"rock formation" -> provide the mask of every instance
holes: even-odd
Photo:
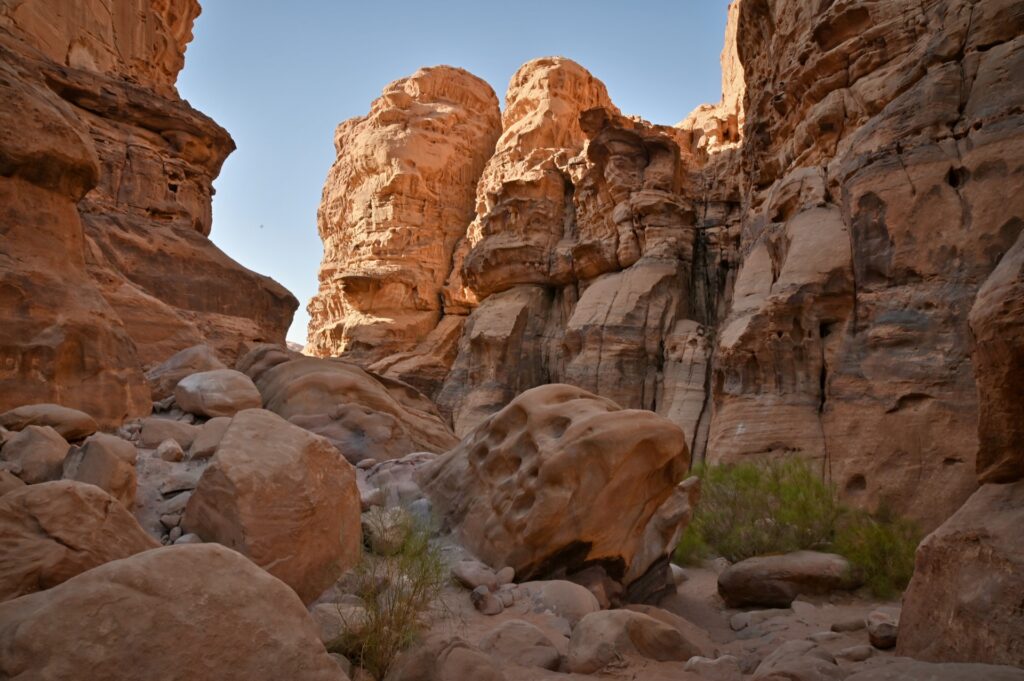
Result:
[[[318,355],[346,354],[368,362],[411,349],[438,324],[441,314],[441,290],[450,267],[453,251],[471,216],[475,186],[500,131],[498,105],[494,92],[485,82],[463,70],[449,67],[425,68],[388,86],[366,116],[342,122],[334,135],[337,158],[328,175],[318,216],[318,228],[325,245],[319,292],[310,303],[309,350]]]
[[[242,268],[209,242],[212,184],[233,144],[228,133],[179,98],[174,85],[199,7],[195,0],[180,3],[134,0],[115,3],[71,3],[58,8],[39,0],[5,0],[0,3],[0,50],[2,57],[3,172],[0,180],[4,249],[0,259],[0,299],[6,322],[0,334],[0,408],[44,400],[82,408],[107,426],[149,410],[149,394],[141,370],[190,345],[209,341],[226,359],[234,359],[244,342],[281,341],[297,302],[277,284]]]
[[[568,385],[548,385],[527,391],[475,429],[459,446],[425,465],[419,475],[420,483],[444,519],[455,528],[463,543],[496,570],[509,565],[520,578],[573,574],[596,565],[612,580],[628,587],[673,550],[682,527],[689,518],[688,508],[677,508],[671,501],[689,463],[682,432],[676,425],[650,412],[622,409],[610,401]],[[651,535],[646,529],[653,524],[661,531]]]
[[[553,381],[576,385],[628,407],[651,409],[682,426],[695,461],[731,462],[753,457],[800,456],[814,461],[848,502],[871,509],[887,507],[934,529],[973,492],[978,413],[967,320],[976,292],[1024,226],[1015,156],[1022,139],[1018,88],[1011,82],[1020,60],[1021,12],[1004,2],[845,2],[807,6],[787,1],[741,0],[730,6],[721,103],[700,107],[674,128],[620,115],[600,82],[571,60],[551,57],[528,62],[510,82],[499,141],[477,184],[476,217],[466,224],[447,277],[440,323],[404,340],[390,357],[373,356],[375,370],[413,383],[430,393],[461,436],[527,389]],[[314,350],[365,362],[360,352],[314,346]],[[325,188],[325,197],[339,190],[333,179],[346,159],[340,157]],[[314,305],[329,305],[323,290]]]

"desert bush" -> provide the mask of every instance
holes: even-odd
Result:
[[[891,598],[906,588],[913,574],[916,549],[923,534],[915,524],[883,511],[873,517],[863,512],[850,510],[844,513],[837,525],[832,550],[847,558],[867,586],[879,598]]]
[[[401,529],[403,535],[397,543],[397,549],[385,556],[366,552],[361,562],[346,580],[352,593],[363,601],[365,612],[354,622],[345,622],[343,634],[326,645],[330,651],[340,653],[364,668],[377,679],[382,679],[399,653],[416,641],[431,623],[443,615],[441,592],[445,583],[446,572],[438,549],[430,543],[430,533],[428,527],[408,517],[408,521]],[[368,522],[374,522],[372,514]]]
[[[706,556],[709,550],[734,562],[759,555],[825,547],[830,540],[839,510],[834,491],[815,474],[808,463],[800,459],[792,458],[762,463],[748,463],[704,468],[695,472],[702,477],[700,502],[695,510],[693,519],[684,533],[676,560],[692,562]]]
[[[702,478],[701,498],[675,552],[675,562],[692,566],[713,555],[723,556],[733,562],[759,555],[783,553],[805,549],[832,551],[846,557],[876,596],[887,599],[906,587],[913,573],[915,550],[922,536],[915,525],[886,511],[872,515],[845,507],[837,501],[835,490],[821,480],[805,460],[792,458],[772,461],[699,468],[694,472]]]

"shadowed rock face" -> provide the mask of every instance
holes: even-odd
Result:
[[[241,344],[259,340],[282,341],[297,301],[282,287],[239,266],[209,242],[212,182],[234,145],[228,133],[179,98],[174,85],[199,7],[197,2],[173,3],[145,0],[115,3],[112,9],[100,2],[66,3],[60,7],[34,0],[0,2],[0,50],[3,54],[4,133],[1,137],[4,253],[0,257],[0,304],[6,321],[0,333],[0,406],[9,407],[31,402],[57,402],[85,410],[107,426],[149,411],[149,393],[140,371],[187,347],[205,341],[230,361],[238,354]]]
[[[934,528],[973,491],[978,413],[967,316],[979,287],[1024,227],[1019,158],[1024,138],[1020,111],[1021,13],[1012,2],[984,1],[799,3],[794,0],[736,0],[729,9],[721,103],[700,108],[671,129],[620,115],[599,81],[569,59],[547,58],[526,63],[509,84],[500,139],[477,184],[476,212],[454,252],[437,330],[407,338],[392,358],[376,359],[375,370],[412,382],[434,396],[461,436],[526,389],[552,381],[574,384],[630,407],[652,409],[682,426],[694,458],[720,464],[755,457],[800,456],[814,461],[850,503],[871,509],[884,505]],[[1001,363],[1012,363],[1013,353],[990,345]],[[992,410],[987,417],[1006,433],[1006,420]]]

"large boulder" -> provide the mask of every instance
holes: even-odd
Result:
[[[487,633],[480,641],[480,649],[503,662],[529,667],[536,667],[557,671],[560,665],[561,657],[556,647],[549,637],[537,626],[522,620],[508,620]]]
[[[33,484],[57,479],[61,477],[64,462],[71,446],[52,427],[30,425],[13,435],[4,445],[0,453],[0,459],[10,466],[13,472],[28,484]]]
[[[918,548],[914,575],[904,595],[897,646],[897,654],[935,662],[976,662],[1024,666],[1024,619],[1021,612],[1021,602],[1024,597],[1024,544],[1021,539],[1024,522],[1024,479],[1015,483],[983,485],[949,520],[923,540]]]
[[[53,679],[88,678],[92,681],[120,681],[127,678],[142,678],[152,681],[176,681],[237,678],[252,681],[346,681],[346,677],[320,643],[315,625],[294,592],[239,554],[216,544],[162,547],[94,568],[52,589],[0,604],[0,678]]]
[[[360,501],[353,469],[329,442],[285,421],[274,413],[259,408],[240,412],[234,417],[186,507],[182,523],[183,530],[237,550],[293,588],[305,602],[312,602],[360,557]]]
[[[19,407],[0,414],[0,426],[12,430],[22,430],[30,425],[51,427],[66,440],[72,441],[84,438],[96,432],[98,427],[96,421],[89,415],[81,411],[54,404],[34,404]]]
[[[131,510],[135,501],[137,485],[137,475],[136,470],[137,452],[133,444],[115,436],[103,433],[96,433],[88,438],[81,447],[73,449],[64,461],[63,470],[63,478],[96,485],[121,502],[127,509]]]
[[[646,615],[628,610],[605,610],[588,615],[581,620],[573,630],[568,652],[568,668],[570,672],[584,674],[595,673],[610,663],[632,656],[662,661],[685,661],[695,654],[690,645],[675,628]]]
[[[755,557],[741,561],[725,569],[718,577],[718,592],[729,607],[788,607],[798,595],[826,594],[833,591],[855,589],[859,584],[848,561],[840,555],[808,551],[800,551],[787,554]]]
[[[6,600],[55,586],[78,574],[105,563],[132,555],[158,546],[157,542],[144,532],[135,519],[116,499],[94,485],[71,481],[55,481],[26,486],[0,496],[0,600]]]
[[[158,365],[148,370],[145,375],[150,387],[153,399],[157,401],[161,400],[172,395],[179,381],[187,376],[201,372],[227,368],[220,360],[210,345],[200,344],[183,349]]]
[[[380,461],[399,458],[416,451],[443,452],[457,445],[457,439],[438,413],[433,403],[409,385],[368,372],[349,362],[295,356],[273,346],[259,346],[240,360],[238,367],[253,379],[263,397],[265,408],[304,428],[327,438],[353,463],[366,459]]]
[[[840,681],[846,676],[846,672],[838,666],[835,659],[828,651],[809,640],[789,640],[776,647],[760,662],[753,675],[753,681]]]
[[[463,681],[471,679],[475,681],[505,681],[506,677],[493,658],[459,637],[442,634],[436,634],[429,637],[421,644],[400,654],[382,681]]]
[[[242,373],[231,369],[217,369],[192,374],[180,380],[174,390],[174,398],[179,407],[187,412],[206,417],[232,416],[241,410],[262,407],[262,399],[258,390],[249,377]]]
[[[688,468],[688,454],[680,427],[648,411],[622,409],[612,402],[572,386],[555,384],[528,390],[481,424],[455,448],[421,468],[420,483],[439,511],[473,553],[493,567],[511,566],[521,579],[571,573],[593,565],[602,567],[612,579],[621,580],[630,572],[636,555],[645,549],[646,528],[661,506],[670,498]]]

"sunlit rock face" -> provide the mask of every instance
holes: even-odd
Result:
[[[888,507],[934,529],[975,489],[978,409],[967,315],[979,288],[1024,226],[1018,157],[1022,144],[1019,83],[1021,12],[1003,2],[798,3],[793,0],[738,0],[731,5],[722,59],[723,95],[719,104],[701,106],[673,128],[621,115],[600,82],[576,63],[556,57],[530,61],[511,79],[499,138],[476,186],[476,212],[464,223],[441,294],[439,320],[368,357],[355,348],[333,348],[383,374],[411,382],[435,398],[457,434],[464,435],[523,391],[552,381],[574,384],[627,407],[651,409],[682,426],[693,460],[717,463],[796,455],[812,461],[848,502],[868,508]],[[321,293],[313,307],[334,305],[347,327],[367,319]],[[356,265],[331,275],[365,283]],[[388,281],[414,276],[416,269],[402,264]]]
[[[318,215],[318,228],[325,245],[318,294],[310,303],[309,352],[323,356],[342,355],[371,362],[398,352],[411,351],[439,322],[442,313],[441,290],[450,268],[456,242],[461,238],[472,215],[475,188],[500,131],[499,104],[489,84],[463,70],[445,66],[423,69],[388,86],[366,116],[342,122],[334,135],[337,158],[328,175]]]
[[[261,340],[281,341],[297,303],[283,287],[238,265],[210,243],[212,182],[234,145],[228,133],[179,98],[174,85],[199,7],[197,2],[171,3],[157,1],[53,3],[7,0],[0,2],[0,48],[3,52],[5,131],[3,138],[4,251],[0,261],[0,300],[6,321],[0,335],[0,406],[9,407],[35,401],[51,401],[82,408],[107,425],[147,411],[151,402],[141,369],[199,342],[208,342],[228,361],[247,343]]]

